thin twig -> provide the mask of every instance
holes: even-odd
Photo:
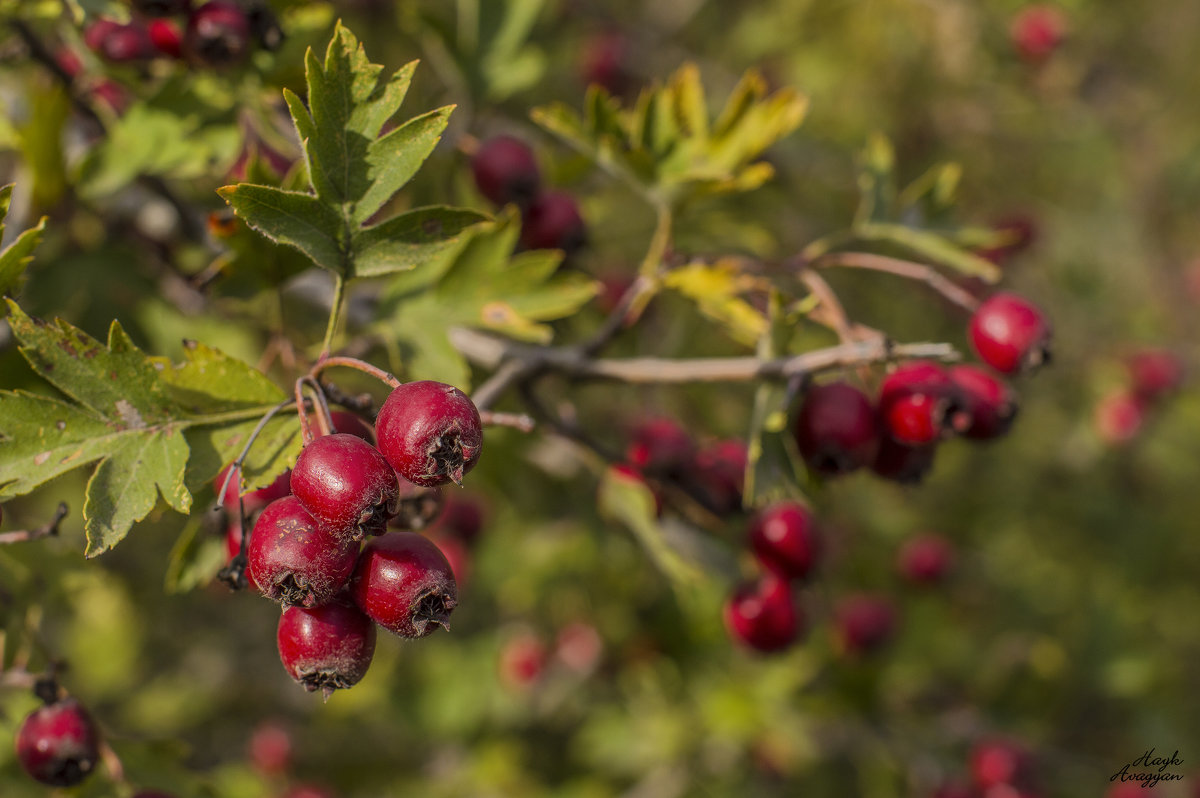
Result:
[[[799,276],[806,286],[819,301],[819,306],[810,316],[819,322],[833,329],[844,344],[855,340],[852,324],[836,294],[824,279],[811,270],[803,269]]]
[[[862,269],[886,273],[924,283],[948,300],[972,314],[978,308],[979,302],[973,295],[928,265],[870,253],[852,252],[837,252],[824,255],[811,262],[811,266],[818,268],[838,267]]]
[[[483,426],[499,426],[512,428],[527,433],[532,432],[536,426],[535,420],[527,414],[502,412],[484,410],[479,412]]]
[[[491,366],[494,370],[493,374],[474,392],[471,398],[476,407],[482,412],[489,408],[515,383],[533,376],[538,367],[519,361],[503,362],[502,354]]]
[[[7,544],[30,541],[50,536],[57,536],[62,522],[69,513],[68,505],[64,502],[60,502],[52,519],[44,525],[31,530],[16,530],[0,534],[0,544]]]

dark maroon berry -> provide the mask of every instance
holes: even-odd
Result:
[[[690,434],[676,421],[666,418],[648,418],[637,423],[632,430],[630,442],[626,450],[626,459],[636,468],[654,475],[679,476],[690,466],[695,457],[695,448]]]
[[[959,390],[945,369],[937,363],[917,360],[906,363],[896,368],[886,377],[881,386],[879,402],[879,411],[886,434],[894,440],[909,446],[928,445],[949,434],[955,429],[966,426],[969,421],[964,412]]]
[[[136,10],[145,15],[155,17],[163,17],[181,15],[189,11],[191,6],[191,0],[133,0],[133,5]]]
[[[993,739],[979,742],[973,748],[970,755],[970,772],[977,788],[985,791],[997,787],[1006,786],[1015,788],[1027,786],[1032,777],[1032,758],[1029,753],[1022,745],[1010,740]]]
[[[332,426],[335,432],[353,435],[360,438],[370,444],[374,445],[375,437],[369,425],[359,416],[348,411],[339,410],[331,413]]]
[[[875,474],[883,478],[903,484],[915,484],[921,482],[933,467],[938,446],[934,444],[914,447],[899,443],[888,436],[883,435],[871,467]]]
[[[199,63],[213,67],[220,67],[234,64],[241,61],[248,55],[250,48],[251,28],[249,19],[240,7],[230,0],[212,0],[190,13],[184,37],[184,51]]]
[[[717,514],[723,516],[732,514],[740,510],[742,505],[742,492],[748,461],[747,447],[743,440],[731,439],[714,443],[699,450],[687,470],[687,481],[697,489],[705,505]]]
[[[563,191],[548,191],[541,194],[530,203],[523,217],[520,238],[521,245],[526,249],[561,249],[569,256],[581,248],[586,242],[586,226],[575,199]]]
[[[433,381],[417,381],[399,385],[386,399],[376,419],[376,432],[380,450],[398,474],[418,486],[434,487],[451,482],[461,485],[463,478],[477,463],[483,442],[482,426],[478,410],[463,392],[452,386]]]
[[[831,476],[847,473],[871,463],[877,448],[878,439],[874,409],[865,394],[842,381],[810,388],[798,415],[795,427],[796,440],[800,451],[808,466],[820,474]]]
[[[149,39],[158,52],[171,58],[180,58],[182,54],[182,33],[176,24],[167,20],[156,19],[149,22],[147,28]]]
[[[818,557],[819,541],[814,520],[809,509],[798,502],[785,501],[774,504],[761,511],[751,522],[749,528],[749,543],[760,563],[767,569],[783,579],[803,579],[811,573]]]
[[[340,598],[330,603],[312,608],[291,606],[284,609],[278,625],[277,640],[281,661],[289,675],[309,691],[321,690],[327,700],[334,690],[352,687],[365,675],[374,654],[376,639],[376,630],[370,619],[349,601]]]
[[[472,159],[471,166],[476,185],[483,196],[497,205],[515,203],[525,208],[537,195],[540,188],[540,172],[532,149],[524,141],[512,136],[503,135],[494,137],[482,143]]]
[[[277,500],[265,508],[253,528],[247,550],[247,568],[249,578],[267,598],[289,605],[316,606],[331,600],[342,588],[353,573],[357,556],[357,547],[353,541],[322,525],[308,513],[295,496],[289,496]]]
[[[1161,349],[1146,349],[1135,353],[1127,359],[1126,364],[1132,383],[1133,392],[1140,398],[1148,402],[1156,401],[1178,390],[1183,382],[1185,370],[1183,360],[1175,353]]]
[[[981,304],[970,321],[969,332],[972,346],[982,361],[998,371],[1008,374],[1034,370],[1050,360],[1051,325],[1041,310],[1018,295],[1002,292],[993,295]]]
[[[921,585],[931,585],[942,581],[951,567],[953,559],[953,549],[948,541],[936,535],[921,535],[906,542],[898,554],[897,565],[902,576],[911,582]]]
[[[109,30],[100,43],[99,52],[105,59],[113,63],[125,63],[148,59],[155,55],[156,50],[147,30],[143,25],[135,22],[125,25],[119,25]]]
[[[1007,433],[1018,411],[1017,395],[1005,382],[977,367],[963,364],[954,366],[948,371],[958,390],[969,423],[961,432],[966,437],[977,440],[986,440],[1000,437]]]
[[[438,528],[470,545],[477,540],[483,528],[484,512],[479,500],[470,496],[462,497],[451,496],[446,498],[440,515],[437,521]]]
[[[893,605],[885,598],[862,594],[845,599],[836,609],[836,631],[843,651],[853,655],[870,654],[883,648],[891,639],[895,631],[896,615]]]
[[[388,520],[396,511],[399,490],[395,472],[381,453],[370,444],[353,434],[335,433],[317,438],[303,448],[292,471],[291,484],[293,494],[321,525],[337,536],[349,540],[359,540],[368,534],[381,534],[386,528]]]
[[[291,491],[290,485],[291,471],[287,470],[281,474],[267,487],[248,492],[242,498],[242,503],[247,513],[251,513],[277,499],[289,495]],[[230,479],[221,502],[227,512],[238,513],[238,497],[241,487],[236,477]],[[232,466],[228,466],[218,474],[213,483],[214,491],[220,491]]]
[[[67,787],[79,784],[93,771],[99,758],[99,738],[92,720],[80,704],[72,697],[42,706],[26,717],[16,735],[16,755],[22,767],[32,778],[46,785]]]
[[[799,628],[799,614],[791,591],[787,582],[768,573],[763,575],[757,582],[744,584],[737,588],[724,606],[724,619],[727,630],[735,640],[753,649],[764,652],[775,652],[785,649],[796,640]]]
[[[408,532],[391,532],[381,537],[370,540],[363,549],[352,582],[351,592],[356,603],[372,620],[401,637],[420,638],[432,633],[438,626],[448,629],[448,618],[457,604],[457,589],[452,569],[446,558],[434,543],[419,534]]]

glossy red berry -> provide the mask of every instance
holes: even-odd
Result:
[[[742,492],[748,460],[747,448],[744,441],[737,439],[728,439],[711,444],[700,449],[687,470],[687,481],[698,490],[706,506],[719,515],[727,515],[740,511],[742,504]]]
[[[897,620],[895,610],[891,602],[881,597],[863,594],[859,594],[843,600],[838,606],[836,612],[836,632],[843,651],[852,655],[860,655],[874,653],[888,644],[894,635]]]
[[[1137,437],[1145,421],[1146,404],[1135,394],[1124,391],[1117,391],[1106,396],[1096,405],[1093,418],[1096,431],[1102,441],[1110,445],[1122,445],[1130,442]]]
[[[244,59],[250,51],[251,31],[249,19],[239,5],[229,0],[211,0],[192,12],[188,18],[184,39],[184,51],[192,58],[201,64],[213,67],[220,67],[234,64]]]
[[[979,742],[973,748],[970,755],[970,770],[974,783],[978,788],[986,791],[1001,786],[1020,787],[1026,785],[1032,775],[1032,759],[1028,751],[1022,746],[1010,740],[994,739]]]
[[[374,434],[370,427],[361,417],[354,413],[342,410],[331,411],[331,418],[333,430],[338,433],[348,434],[359,438],[374,446],[375,440]]]
[[[174,16],[184,14],[190,10],[191,0],[133,0],[133,7],[139,12],[148,16],[159,17]]]
[[[376,433],[380,450],[398,474],[418,486],[434,487],[451,482],[461,484],[464,475],[474,467],[480,455],[483,439],[481,418],[475,406],[463,392],[449,385],[433,381],[417,381],[399,385],[386,399],[376,419]]]
[[[182,54],[182,33],[176,24],[170,21],[161,19],[150,20],[147,26],[148,37],[157,51],[171,58],[180,58]]]
[[[41,707],[27,716],[18,730],[15,744],[17,758],[25,772],[42,784],[67,787],[79,784],[93,771],[99,758],[99,737],[90,716],[75,699],[68,698]]]
[[[351,593],[359,608],[378,624],[401,637],[420,638],[432,633],[438,626],[448,629],[448,618],[457,604],[457,588],[452,569],[446,558],[434,543],[419,534],[408,532],[391,532],[381,537],[370,540],[362,551],[352,582]]]
[[[376,627],[357,607],[343,597],[327,604],[311,608],[292,606],[285,608],[278,623],[277,642],[282,664],[289,675],[309,691],[321,690],[327,700],[334,690],[348,688],[360,681],[367,671],[373,657],[376,641]]]
[[[923,446],[910,446],[897,442],[888,436],[883,436],[878,447],[872,466],[873,473],[883,478],[903,484],[916,484],[921,482],[933,467],[938,446],[934,444]]]
[[[119,25],[109,30],[100,43],[99,54],[112,63],[127,63],[146,59],[155,55],[156,50],[147,30],[143,25],[135,22],[124,25]]]
[[[652,474],[678,476],[691,464],[695,456],[695,448],[690,434],[676,421],[666,418],[649,418],[636,423],[631,432],[631,439],[626,450],[626,458],[632,466]]]
[[[1061,44],[1066,32],[1066,19],[1062,11],[1052,5],[1031,5],[1022,9],[1013,20],[1010,29],[1010,37],[1019,55],[1024,59],[1032,63],[1041,63],[1048,59]]]
[[[969,423],[960,431],[965,437],[977,440],[987,440],[1000,437],[1007,433],[1017,414],[1018,408],[1017,396],[1008,384],[976,366],[963,364],[954,366],[949,369],[950,376],[957,388]]]
[[[749,543],[757,558],[764,567],[783,579],[803,579],[810,574],[817,560],[819,551],[819,540],[815,522],[810,510],[799,502],[785,501],[768,506],[753,518],[749,527]]]
[[[526,249],[561,249],[569,256],[581,248],[586,243],[587,231],[577,203],[571,195],[561,191],[547,191],[537,196],[528,206],[523,216],[520,238],[521,245]]]
[[[737,641],[753,649],[764,652],[775,652],[785,649],[796,640],[799,629],[799,612],[787,581],[766,573],[757,582],[740,585],[724,606],[724,621],[729,634]]]
[[[1048,361],[1050,356],[1051,325],[1041,310],[1025,299],[1015,294],[1002,292],[993,295],[981,304],[970,321],[969,334],[972,346],[981,360],[996,370],[1007,374],[1034,370]]]
[[[289,496],[277,500],[265,508],[255,524],[247,549],[247,571],[250,579],[266,597],[288,605],[316,606],[329,601],[341,590],[353,573],[358,552],[355,543],[322,525],[307,512],[295,496]]]
[[[945,369],[935,362],[918,360],[906,363],[893,370],[883,381],[880,392],[879,410],[886,433],[897,442],[910,446],[928,445],[964,425],[968,420],[964,414],[959,390]]]
[[[531,148],[522,139],[502,134],[484,141],[472,159],[471,166],[476,185],[483,196],[497,205],[515,203],[524,207],[534,199],[540,188],[541,177],[536,158]]]
[[[953,563],[953,548],[947,540],[939,536],[927,534],[912,538],[903,545],[898,554],[897,567],[903,577],[911,582],[922,585],[931,585],[943,581]]]
[[[316,438],[303,448],[292,471],[291,486],[293,494],[321,525],[340,538],[357,541],[370,534],[382,534],[397,508],[399,488],[395,472],[379,450],[353,434],[335,433]]]
[[[291,470],[287,470],[274,479],[270,485],[247,493],[242,498],[242,503],[247,513],[252,513],[277,499],[290,495]],[[238,495],[241,489],[238,478],[230,478],[221,501],[222,505],[229,513],[238,513]],[[218,475],[213,483],[214,491],[219,492],[226,481],[227,474],[232,466],[227,466]]]
[[[255,727],[247,746],[248,758],[255,769],[264,774],[271,775],[285,773],[291,765],[293,748],[291,735],[286,729],[276,723],[266,722]]]
[[[1140,398],[1148,402],[1156,401],[1178,390],[1183,382],[1185,370],[1183,360],[1173,352],[1161,349],[1146,349],[1133,354],[1127,359],[1126,364],[1131,380],[1133,392]]]
[[[805,398],[795,423],[795,434],[799,449],[808,466],[818,473],[829,476],[844,474],[871,463],[876,452],[878,440],[875,412],[869,400],[861,391],[843,382],[836,382],[812,387]]]

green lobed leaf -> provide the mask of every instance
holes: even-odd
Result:
[[[362,229],[353,239],[355,276],[364,277],[384,275],[409,270],[434,260],[459,246],[461,235],[471,227],[487,219],[476,211],[440,206],[431,206],[402,213],[379,224]]]
[[[318,266],[341,276],[346,276],[347,256],[341,241],[344,222],[331,207],[313,195],[253,184],[240,184],[221,188],[218,192],[246,224],[275,243],[291,246],[303,253]]]
[[[353,220],[363,224],[414,176],[438,143],[455,106],[447,106],[414,118],[374,142],[368,147],[367,160],[371,185],[361,199],[356,202]]]
[[[34,250],[41,244],[47,218],[43,216],[36,226],[24,231],[6,248],[0,254],[0,295],[7,296],[11,295],[20,283],[28,265],[32,261]],[[0,223],[0,235],[4,228]]]

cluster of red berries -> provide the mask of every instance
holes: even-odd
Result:
[[[599,665],[604,649],[603,640],[596,628],[589,623],[576,620],[563,625],[549,645],[538,631],[523,628],[510,634],[504,641],[498,655],[498,669],[500,680],[504,685],[519,690],[528,690],[543,680],[551,670],[551,666],[561,666],[558,670],[581,678],[591,674]]]
[[[950,783],[944,785],[934,793],[934,798],[1037,798],[1035,761],[1030,751],[1018,742],[1007,739],[987,739],[979,742],[972,748],[969,757],[970,784]]]
[[[1006,434],[1017,411],[1016,395],[1009,385],[980,367],[966,364],[945,368],[931,361],[913,361],[898,367],[883,380],[876,405],[860,390],[842,381],[811,387],[796,419],[795,432],[798,448],[812,472],[831,477],[869,466],[879,476],[901,482],[919,482],[932,466],[938,443],[955,434],[975,440],[989,440]],[[969,336],[974,350],[984,363],[1002,374],[1030,372],[1048,360],[1051,326],[1040,309],[1013,293],[997,293],[980,305],[970,321]]]
[[[375,624],[408,640],[424,637],[446,623],[457,602],[457,582],[448,560],[433,541],[411,530],[425,527],[438,510],[440,497],[429,492],[450,481],[461,485],[464,474],[476,465],[483,441],[480,414],[467,396],[451,386],[431,381],[416,381],[395,387],[376,417],[377,449],[363,423],[359,429],[319,436],[305,446],[287,480],[287,495],[272,497],[284,485],[277,484],[255,499],[270,498],[244,544],[247,576],[262,594],[284,606],[276,634],[280,657],[287,672],[307,689],[326,693],[358,683],[367,670],[375,649]],[[404,531],[386,531],[394,519]],[[348,428],[345,419],[335,429]]]
[[[621,475],[648,483],[653,491],[658,509],[662,511],[662,496],[655,488],[656,482],[668,482],[677,486],[719,517],[738,513],[742,507],[742,487],[747,464],[746,443],[737,439],[722,439],[699,445],[683,427],[672,419],[660,417],[647,417],[633,426],[625,453],[625,461],[614,467]]]
[[[471,166],[476,186],[483,196],[497,205],[516,204],[522,211],[521,246],[526,249],[561,249],[569,256],[586,244],[587,230],[576,200],[567,192],[544,188],[536,158],[531,148],[521,139],[507,135],[500,135],[482,142],[472,158]]]
[[[1097,434],[1105,444],[1119,445],[1131,442],[1138,436],[1149,416],[1160,408],[1165,401],[1179,390],[1185,378],[1185,368],[1183,360],[1173,352],[1161,349],[1146,349],[1134,353],[1125,360],[1127,383],[1105,395],[1095,407],[1093,420]]]

